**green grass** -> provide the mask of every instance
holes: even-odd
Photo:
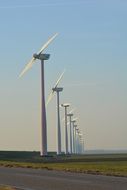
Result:
[[[70,171],[81,172],[85,173],[98,174],[108,175],[121,176],[127,176],[127,162],[123,161],[121,162],[77,162],[62,164],[52,164],[51,167],[55,169],[65,170]]]
[[[57,170],[75,172],[79,172],[83,173],[96,174],[110,175],[119,176],[123,176],[127,177],[127,161],[117,161],[113,162],[109,161],[101,162],[76,162],[58,163],[36,163],[20,162],[4,161],[0,161],[0,166],[9,167],[18,167],[29,168],[40,169]]]
[[[47,163],[52,162],[50,163],[61,162],[90,162],[113,161],[127,161],[127,154],[106,154],[82,155],[75,155],[69,156],[71,155],[66,156],[64,155],[60,156],[56,156],[56,154],[54,153],[50,153],[51,156],[47,157],[40,157],[40,153],[38,152],[19,151],[18,151],[0,151],[0,160],[9,161],[24,162],[41,163]]]
[[[7,186],[0,186],[0,190],[15,190],[17,189]]]
[[[98,155],[94,155],[74,156],[76,155],[70,156],[58,156],[60,157],[55,156],[43,158],[39,156],[39,153],[35,152],[29,153],[31,152],[0,152],[0,166],[9,167],[18,167],[31,168],[40,169],[57,170],[86,173],[93,174],[111,175],[116,176],[123,176],[127,177],[127,154],[114,154]]]

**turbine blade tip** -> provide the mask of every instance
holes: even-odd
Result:
[[[56,37],[59,33],[57,32],[55,33]]]
[[[20,78],[22,77],[22,73],[17,77]]]

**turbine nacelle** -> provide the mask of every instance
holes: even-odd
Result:
[[[54,91],[59,92],[63,91],[63,88],[61,87],[56,87],[51,89]]]
[[[74,126],[77,130],[77,125],[74,124]]]
[[[50,58],[50,54],[35,54],[37,53],[33,54],[33,56],[35,59],[44,60],[48,60]]]
[[[76,121],[77,120],[73,120],[71,121],[75,126]]]
[[[69,103],[65,103],[60,105],[63,107],[69,107],[71,105]]]
[[[74,114],[71,113],[67,114],[67,116],[72,117],[73,115]]]

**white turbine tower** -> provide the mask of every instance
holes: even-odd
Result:
[[[77,152],[79,155],[80,151],[80,138],[79,133],[80,135],[80,130],[78,128],[77,133]]]
[[[69,117],[70,131],[70,154],[72,154],[72,117],[73,115],[74,114],[70,113],[66,115]]]
[[[79,137],[80,147],[80,153],[83,154],[84,153],[83,148],[83,143],[84,145],[83,140],[83,134],[81,133],[79,133]]]
[[[85,152],[84,145],[84,135],[82,134],[81,138],[82,136],[81,141],[81,145],[82,143],[81,147],[82,145],[82,154],[86,153]]]
[[[29,69],[31,68],[37,59],[40,60],[41,60],[41,148],[40,155],[42,156],[46,156],[47,154],[47,131],[46,120],[46,116],[45,99],[45,91],[44,74],[44,60],[48,60],[50,56],[50,54],[43,54],[43,52],[47,47],[55,38],[58,34],[57,33],[51,37],[42,47],[38,53],[34,54],[32,58],[29,62],[25,67],[22,72],[21,71],[20,77]]]
[[[79,133],[79,128],[76,128],[76,154],[79,154],[79,135],[80,131]]]
[[[75,123],[74,128],[74,153],[76,154],[77,145],[76,140],[76,135],[77,125]]]
[[[65,108],[65,154],[68,154],[68,137],[67,124],[67,108],[71,105],[67,103],[63,104],[60,105]]]
[[[75,136],[75,124],[76,120],[72,120],[72,128],[73,134],[72,132],[73,145],[73,151],[71,152],[75,153],[75,138],[74,140]]]
[[[72,122],[73,126],[72,124],[73,134],[73,153],[76,153],[76,126],[77,128],[76,121],[79,119],[77,117],[73,119]]]
[[[58,87],[58,85],[63,76],[65,71],[60,75],[60,76],[56,83],[52,89],[52,92],[50,94],[47,102],[46,105],[48,105],[48,104],[51,100],[53,97],[55,92],[56,92],[57,98],[57,142],[58,140],[57,144],[58,148],[57,149],[57,154],[60,155],[61,153],[61,133],[60,118],[60,108],[59,97],[59,93],[62,92],[63,88],[62,87]]]

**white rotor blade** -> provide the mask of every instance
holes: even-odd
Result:
[[[31,68],[33,64],[36,59],[33,57],[25,67],[21,73],[20,73],[19,77],[22,77],[27,70]]]
[[[37,54],[41,54],[44,50],[55,38],[55,37],[59,34],[57,33],[51,37],[42,47]]]
[[[23,70],[19,76],[20,77],[29,69],[31,68],[33,64],[36,59],[33,57],[32,58],[30,61]],[[43,53],[42,52],[53,40],[58,34],[57,32],[54,36],[53,36],[45,43],[37,54]]]
[[[69,114],[73,113],[76,109],[77,108],[73,108],[69,113]]]
[[[72,120],[73,121],[77,121],[78,119],[78,117],[77,117]]]
[[[63,123],[65,120],[65,118],[63,118],[62,121]],[[67,124],[68,125],[71,123],[68,121]]]
[[[64,69],[63,73],[62,73],[54,86],[55,89],[58,85],[63,76],[65,72],[65,71]]]
[[[62,121],[63,123],[65,120],[65,118],[63,118]]]
[[[53,98],[54,94],[55,91],[51,90],[53,91],[51,92],[46,103],[46,107],[48,105],[52,98]],[[65,70],[64,71],[60,76],[55,85],[54,88],[56,88],[62,78],[64,74]]]
[[[70,121],[69,122],[68,120],[67,125],[70,125]]]
[[[53,90],[50,94],[46,103],[46,107],[47,106],[53,97],[54,96],[54,92]]]

